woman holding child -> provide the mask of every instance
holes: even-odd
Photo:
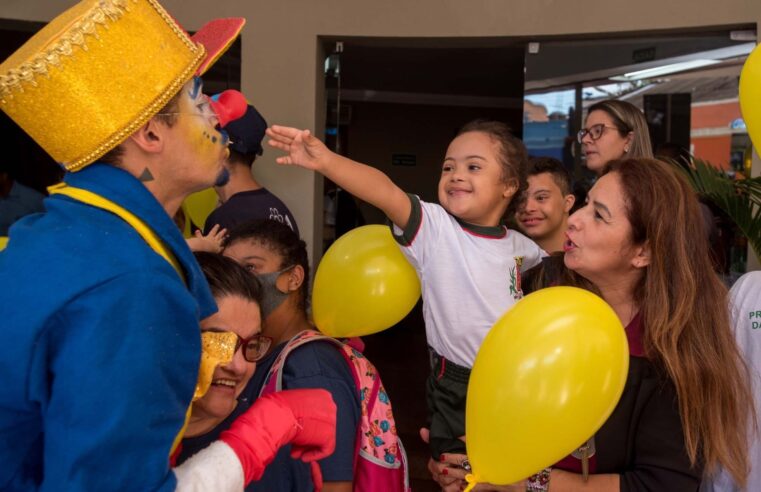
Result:
[[[753,409],[746,370],[730,332],[726,289],[713,272],[706,242],[694,239],[702,237],[702,225],[698,202],[686,181],[668,165],[645,157],[652,155],[640,112],[614,117],[615,110],[631,106],[607,102],[605,107],[593,108],[580,137],[590,166],[599,176],[584,206],[569,218],[568,239],[564,247],[565,269],[543,279],[543,285],[578,285],[598,293],[611,305],[626,329],[630,352],[630,366],[624,394],[611,416],[590,442],[587,477],[577,453],[519,483],[500,487],[479,484],[481,490],[556,490],[628,491],[698,490],[704,469],[711,471],[721,464],[742,485],[748,469],[746,423]],[[268,130],[272,145],[289,153],[277,161],[282,164],[297,164],[321,172],[361,198],[383,209],[409,242],[420,232],[407,227],[411,221],[419,228],[437,216],[410,199],[378,171],[332,154],[307,132],[278,127]],[[486,168],[478,158],[499,162],[506,149],[498,143],[468,147],[461,157],[453,148],[462,134],[453,141],[443,165],[439,196],[442,207],[464,229],[486,217],[455,200],[466,197],[472,203],[470,175]],[[444,490],[462,490],[465,454],[445,453],[429,467]],[[508,175],[503,189],[492,176],[493,207],[506,205],[518,188]],[[432,331],[426,316],[429,344],[435,345],[436,329]],[[424,285],[431,273],[417,265]],[[471,256],[463,249],[457,263],[468,262]],[[464,172],[467,178],[449,178],[446,174]],[[448,241],[435,241],[437,255]],[[638,159],[613,160],[626,155],[637,155]],[[486,142],[500,142],[487,134]]]
[[[650,159],[630,159],[609,162],[589,193],[587,204],[570,217],[563,262],[570,271],[544,281],[545,285],[577,285],[593,290],[610,304],[626,329],[630,352],[629,374],[624,392],[612,415],[594,437],[594,453],[589,462],[590,477],[585,482],[580,459],[573,455],[524,482],[504,487],[479,486],[481,490],[576,490],[623,491],[698,490],[705,469],[710,472],[720,464],[742,485],[748,469],[746,423],[752,410],[746,367],[741,359],[730,330],[726,289],[712,270],[706,242],[700,241],[702,224],[698,201],[686,181],[669,165]],[[429,468],[446,490],[457,490],[464,475],[457,466],[464,457],[449,455]]]

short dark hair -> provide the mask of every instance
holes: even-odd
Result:
[[[233,260],[220,254],[205,252],[196,252],[194,254],[208,283],[213,296],[218,299],[227,296],[234,296],[244,298],[260,305],[262,300],[262,288],[260,282],[243,267]]]
[[[457,136],[472,132],[484,133],[499,144],[499,151],[498,155],[502,169],[501,177],[504,182],[515,180],[518,188],[508,208],[508,212],[512,212],[518,200],[523,194],[527,188],[526,175],[528,164],[528,152],[522,141],[513,135],[509,127],[504,122],[482,119],[476,119],[466,124],[458,131]]]
[[[308,303],[309,279],[309,264],[306,243],[287,225],[276,220],[268,219],[258,219],[237,225],[230,230],[224,244],[225,248],[238,241],[250,240],[261,244],[275,253],[281,258],[279,269],[297,265],[301,266],[304,272],[304,279],[299,291],[300,295],[299,306],[306,313]]]
[[[228,158],[228,162],[232,164],[237,164],[246,166],[250,168],[254,162],[257,156],[256,154],[243,154],[233,149],[229,148],[230,153]]]
[[[529,157],[528,177],[546,173],[550,174],[564,196],[572,193],[572,180],[569,172],[563,164],[557,159],[550,157],[543,156],[539,157]]]
[[[182,90],[172,97],[162,109],[153,117],[165,123],[167,126],[172,127],[177,121],[177,113],[179,109],[179,97]],[[112,165],[119,165],[124,151],[121,143],[99,158],[97,162],[101,162]]]

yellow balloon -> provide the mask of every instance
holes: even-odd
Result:
[[[216,208],[218,201],[218,197],[213,188],[208,188],[192,194],[187,197],[183,203],[183,207],[193,224],[202,229],[210,213]]]
[[[739,85],[739,98],[743,119],[747,127],[750,138],[758,153],[761,154],[761,49],[757,46],[748,57],[745,62],[741,73]]]
[[[0,250],[3,250],[6,246],[8,242],[8,237],[2,236],[0,236]]]
[[[587,291],[571,287],[551,287],[528,295],[501,317],[487,335],[476,357],[469,382],[466,406],[466,431],[468,456],[473,469],[471,481],[506,485],[521,480],[558,461],[577,449],[599,429],[613,411],[622,393],[627,376],[629,353],[625,332],[615,313],[602,299]]]
[[[415,270],[406,260],[394,240],[388,227],[380,225],[369,225],[357,228],[341,236],[326,252],[317,269],[313,290],[312,302],[314,322],[323,333],[335,337],[348,337],[368,335],[389,328],[405,317],[414,306],[420,295],[420,285]]]

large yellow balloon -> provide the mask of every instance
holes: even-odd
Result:
[[[213,188],[208,188],[192,194],[187,197],[183,203],[183,208],[192,222],[198,227],[203,229],[207,218],[212,211],[216,208],[218,201],[218,197]]]
[[[748,57],[745,62],[741,73],[739,85],[739,98],[743,118],[747,127],[750,138],[758,153],[761,154],[761,49],[757,46]]]
[[[357,228],[343,235],[328,249],[317,268],[312,299],[314,322],[323,333],[335,337],[349,337],[366,335],[384,330],[396,324],[408,314],[420,296],[420,285],[415,270],[405,259],[395,242],[388,227],[380,225],[370,225]]]
[[[627,376],[629,351],[625,331],[613,310],[600,298],[585,290],[569,287],[551,287],[528,295],[501,317],[487,335],[476,357],[469,382],[466,407],[467,452],[473,469],[471,481],[505,485],[521,480],[558,461],[577,449],[599,429],[614,409],[622,393]]]

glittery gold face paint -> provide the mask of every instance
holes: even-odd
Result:
[[[235,333],[229,332],[217,332],[205,331],[201,333],[202,345],[202,351],[198,379],[195,392],[193,398],[193,402],[204,396],[212,383],[214,372],[217,366],[228,364],[233,358],[238,337]]]
[[[225,295],[216,298],[218,312],[200,321],[203,353],[199,378],[188,429],[189,434],[207,431],[229,415],[235,408],[238,403],[238,399],[255,371],[256,363],[246,360],[245,349],[249,347],[250,340],[261,332],[261,316],[258,304],[252,300],[234,295]]]

